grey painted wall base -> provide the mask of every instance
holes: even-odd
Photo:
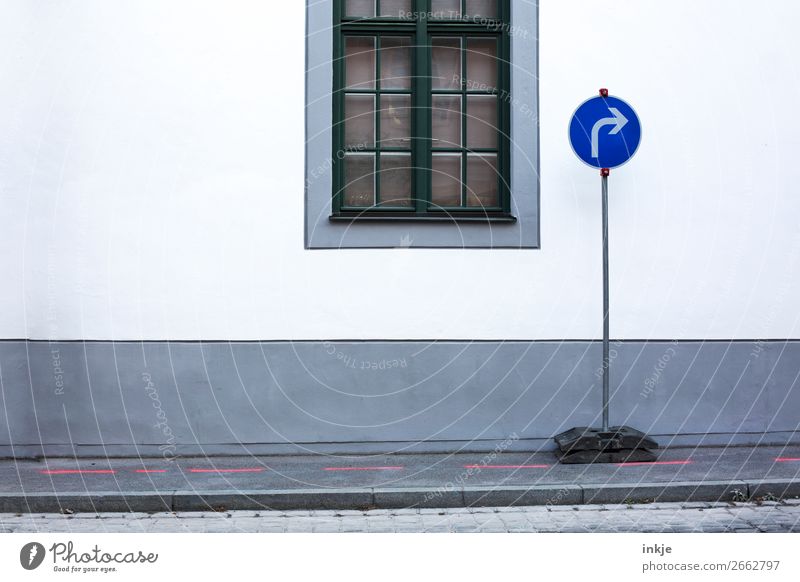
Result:
[[[374,453],[552,449],[551,436],[570,427],[599,423],[601,344],[587,341],[493,342],[74,342],[0,341],[0,456],[164,456],[212,454]],[[662,445],[786,444],[800,442],[800,341],[616,342],[612,345],[611,424],[628,424],[654,435]]]

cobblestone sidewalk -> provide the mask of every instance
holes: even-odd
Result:
[[[216,513],[88,514],[63,515],[57,514],[0,514],[0,532],[50,532],[57,533],[124,532],[128,533],[147,532],[594,532],[800,532],[800,502],[794,500],[790,502],[766,502],[762,504],[692,503],[662,503],[638,505],[584,505],[580,506],[441,509],[412,509],[361,511],[245,511]]]

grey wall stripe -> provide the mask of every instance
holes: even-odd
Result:
[[[117,455],[225,454],[311,451],[354,452],[485,450],[515,434],[513,449],[550,448],[550,437],[568,427],[595,423],[600,401],[599,373],[600,345],[595,342],[113,342],[62,342],[0,341],[2,386],[0,420],[0,454],[26,456],[42,454]],[[612,424],[627,423],[659,436],[662,444],[736,444],[797,442],[800,419],[800,341],[753,342],[612,342]]]

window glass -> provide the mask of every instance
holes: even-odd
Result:
[[[344,159],[345,167],[344,206],[357,207],[366,207],[374,205],[374,177],[375,155],[362,153],[347,153]]]
[[[483,91],[495,89],[497,82],[497,71],[498,67],[497,54],[497,41],[492,38],[467,38],[467,89],[472,90]]]
[[[375,99],[373,95],[351,95],[345,96],[345,147],[349,149],[360,149],[373,147],[375,138],[374,119],[375,119],[374,106]]]
[[[435,19],[442,19],[461,18],[461,0],[432,0],[431,9],[431,16]]]
[[[346,37],[345,42],[345,64],[346,89],[370,89],[375,87],[375,37]]]
[[[412,206],[411,194],[412,190],[412,161],[411,154],[399,153],[382,153],[380,161],[381,170],[379,174],[380,186],[380,206],[408,207]]]
[[[380,0],[380,16],[385,17],[400,17],[405,18],[409,17],[412,10],[412,0]]]
[[[447,207],[456,207],[461,206],[462,181],[461,176],[461,164],[462,158],[461,154],[434,153],[432,157],[432,202],[434,206]]]
[[[461,66],[462,58],[460,38],[440,37],[434,37],[432,41],[431,54],[431,80],[433,89],[452,90],[459,90],[461,86]]]
[[[498,97],[494,95],[467,95],[467,132],[468,138],[467,147],[471,149],[495,149],[498,145],[498,129],[497,125],[498,103]]]
[[[432,145],[433,149],[450,148],[460,148],[462,144],[461,139],[461,128],[462,124],[461,105],[462,96],[458,95],[432,95],[431,121],[432,135]]]
[[[375,17],[375,0],[346,0],[345,5],[345,15],[349,17]]]
[[[467,205],[473,207],[489,208],[498,206],[498,183],[497,158],[496,154],[468,154],[467,159]]]
[[[380,83],[382,89],[410,89],[412,78],[411,53],[411,37],[382,37],[380,45],[381,76]]]
[[[465,13],[468,18],[497,18],[498,14],[497,7],[497,0],[466,0],[466,8]]]

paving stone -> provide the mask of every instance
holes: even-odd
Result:
[[[449,509],[399,509],[390,511],[251,511],[231,512],[132,514],[107,513],[80,517],[56,514],[36,515],[0,514],[0,531],[24,533],[46,532],[65,533],[100,532],[342,532],[416,532],[420,531],[441,532],[585,532],[594,531],[617,532],[790,532],[800,532],[800,506],[789,504],[749,504],[704,506],[682,503],[659,503],[645,511],[632,511],[621,505],[603,505],[551,508],[539,507],[516,507]]]
[[[705,509],[711,507],[711,502],[705,502],[699,501],[697,502],[687,502],[681,503],[681,509]]]

